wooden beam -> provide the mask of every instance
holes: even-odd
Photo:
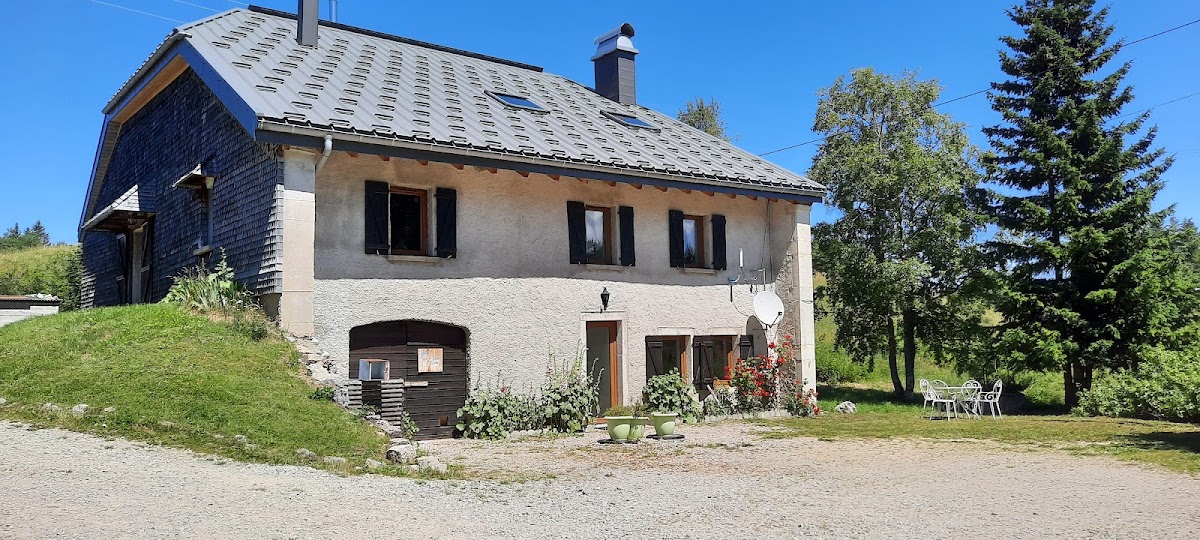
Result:
[[[555,181],[559,181],[561,177],[559,176],[561,175],[553,174],[547,174],[548,177]]]
[[[389,161],[390,161],[390,156],[384,155],[378,155],[378,156],[381,160],[386,162]]]
[[[772,197],[767,197],[767,200],[770,202],[778,202],[779,200],[779,199]]]
[[[691,189],[683,188],[679,188],[682,192],[686,194],[690,194],[692,190]]]
[[[423,166],[427,166],[429,162],[427,161],[429,160],[416,160],[419,164]]]
[[[614,181],[606,181],[605,183],[612,187],[616,187],[617,183]]]
[[[356,152],[347,152],[347,153],[351,158],[355,158],[359,157],[359,154]]]
[[[655,186],[655,188],[663,192],[665,192],[669,189],[667,187],[659,186]]]
[[[752,200],[758,200],[758,197],[754,195],[748,195],[746,196]]]
[[[123,123],[143,108],[148,102],[154,98],[189,67],[181,55],[176,55],[161,69],[155,74],[153,78],[137,91],[136,95],[131,98],[113,117],[113,121]]]
[[[498,170],[497,168],[486,168],[487,171],[493,174],[496,174]]]
[[[725,193],[723,194],[731,199],[736,199],[736,194],[732,193]]]
[[[641,184],[629,184],[632,186],[636,189],[641,190],[643,187],[643,185]]]
[[[530,173],[526,171],[517,171],[517,173],[523,177],[529,177]]]
[[[580,177],[576,177],[577,180],[582,183],[587,184],[588,182],[588,180],[584,178]]]
[[[456,163],[452,164],[453,167],[459,170],[463,170],[464,168],[464,164],[459,163]]]
[[[712,197],[716,194],[714,192],[708,191],[702,191],[702,193],[710,197]]]

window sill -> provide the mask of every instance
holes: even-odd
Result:
[[[202,246],[197,249],[193,252],[193,255],[198,257],[203,256],[210,254],[213,250],[213,246],[210,245],[206,246]]]
[[[395,263],[416,263],[432,265],[436,265],[441,263],[442,259],[436,256],[418,255],[386,255],[388,262]]]
[[[708,268],[682,267],[683,273],[697,274],[712,275],[716,275],[718,271],[714,269]]]
[[[591,271],[614,272],[623,272],[627,267],[615,264],[582,264],[580,265],[583,269]]]

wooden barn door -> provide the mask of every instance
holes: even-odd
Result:
[[[402,379],[405,384],[403,407],[419,428],[416,438],[425,439],[448,437],[452,435],[457,421],[457,410],[464,404],[468,391],[468,366],[465,331],[458,327],[422,321],[389,321],[357,327],[351,330],[350,378],[359,379],[359,360],[386,360],[388,364],[387,377],[391,380]]]

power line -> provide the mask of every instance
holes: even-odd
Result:
[[[90,0],[91,2],[119,9],[144,15],[182,24],[186,24],[186,21],[176,19],[140,10],[106,2],[99,0]]]
[[[1200,23],[1200,19],[1196,19],[1174,27],[1125,43],[1121,44],[1122,47],[1128,46],[1143,42],[1184,28],[1195,24]],[[772,150],[758,154],[758,156],[765,156],[823,141],[831,136],[820,137],[785,147]],[[991,89],[990,87],[950,99],[934,103],[930,107],[931,109],[986,93]],[[1156,107],[1191,97],[1198,94],[1194,94],[1154,106]],[[1048,70],[1032,75],[1036,77],[1049,71]]]
[[[1144,113],[1156,108],[1194,97],[1200,96],[1200,92],[1197,92],[1154,105],[1138,111],[1127,113],[1116,118],[1118,119],[1123,118]]]
[[[197,4],[183,0],[173,0],[177,3],[194,7],[216,13],[220,13],[221,10],[214,9],[203,5]]]

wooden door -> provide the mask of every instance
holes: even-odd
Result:
[[[598,381],[599,389],[599,402],[597,414],[602,414],[610,407],[621,403],[618,390],[619,372],[617,352],[617,343],[618,323],[614,321],[595,321],[586,323],[587,367],[591,376]]]

